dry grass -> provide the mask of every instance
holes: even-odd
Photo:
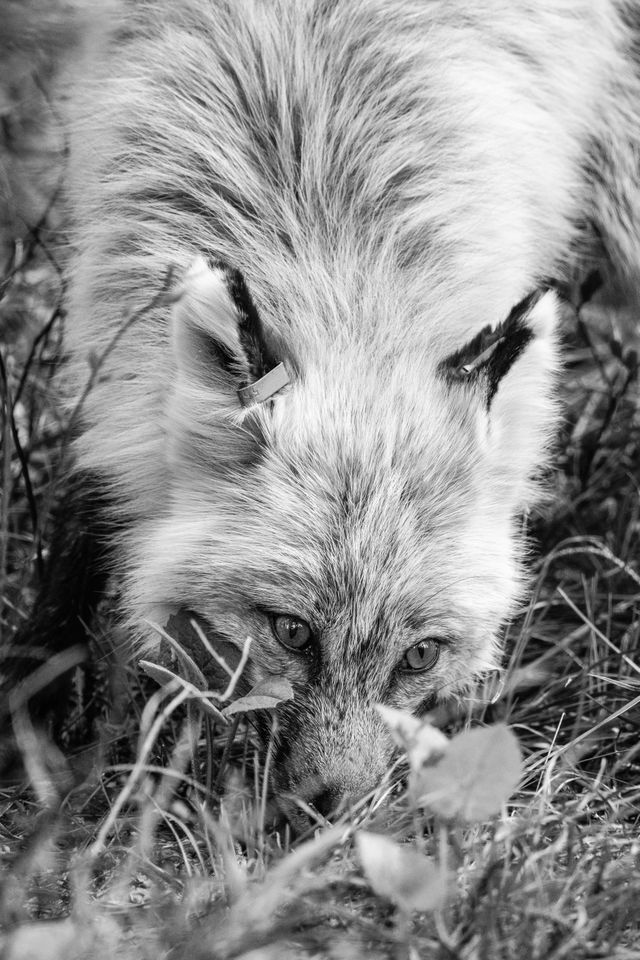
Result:
[[[99,745],[83,751],[81,714],[88,708],[79,684],[66,735],[71,760],[22,730],[30,754],[31,787],[0,789],[0,952],[2,960],[169,957],[173,960],[310,957],[477,958],[481,960],[639,959],[640,845],[636,839],[640,805],[640,549],[640,412],[634,319],[600,302],[566,310],[566,366],[562,385],[566,414],[546,504],[529,520],[534,574],[530,604],[507,630],[506,669],[457,712],[440,718],[449,733],[473,723],[508,722],[524,747],[525,767],[521,788],[499,815],[484,823],[449,822],[413,807],[401,783],[391,784],[342,816],[336,829],[320,824],[315,836],[294,843],[275,825],[250,727],[229,746],[229,729],[213,722],[204,729],[198,707],[169,709],[171,694],[127,667],[114,667],[113,651],[123,642],[110,620],[108,599],[95,623],[96,678],[89,692],[101,721]],[[56,403],[52,376],[64,352],[63,279],[48,224],[58,222],[51,183],[30,230],[15,217],[4,228],[5,263],[0,280],[2,427],[0,534],[0,624],[7,644],[30,608],[47,544],[48,522],[69,426]],[[412,844],[448,869],[449,889],[442,907],[412,914],[373,893],[354,852],[352,836],[363,828]]]

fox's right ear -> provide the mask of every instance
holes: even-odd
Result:
[[[172,321],[173,387],[169,411],[169,423],[174,457],[218,463],[255,459],[259,435],[243,417],[243,403],[250,402],[255,389],[274,368],[284,369],[274,346],[265,333],[259,314],[241,273],[224,265],[207,262],[203,257],[198,257],[186,274],[181,287],[177,292]]]
[[[235,394],[262,377],[279,362],[267,338],[257,309],[240,271],[218,263],[209,263],[201,256],[196,258],[184,278],[181,289],[177,291],[177,299],[173,319],[174,353],[179,371],[197,380],[229,386]]]
[[[556,420],[555,384],[559,365],[557,337],[557,298],[554,292],[546,290],[532,293],[514,307],[505,320],[494,328],[486,327],[471,341],[439,365],[439,374],[456,390],[460,390],[479,420],[480,440],[486,452],[489,480],[495,492],[499,491],[503,501],[515,510],[520,508],[527,502],[529,483],[544,463]]]

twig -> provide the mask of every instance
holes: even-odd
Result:
[[[124,335],[142,318],[162,303],[167,301],[168,292],[173,281],[174,267],[168,267],[160,291],[144,306],[129,316],[118,328],[100,355],[92,364],[91,372],[84,388],[72,412],[68,422],[68,434],[72,436],[74,428],[85,401],[95,384],[101,369]]]
[[[54,309],[49,319],[33,340],[29,354],[25,362],[18,386],[13,399],[14,406],[19,402],[26,382],[29,371],[35,357],[36,351],[40,343],[47,338],[56,320],[62,316],[62,304],[59,302]]]
[[[38,575],[42,580],[44,569],[41,546],[38,536],[38,511],[29,473],[28,460],[23,451],[14,418],[14,405],[12,401],[10,388],[3,356],[0,352],[0,375],[2,379],[6,412],[15,449],[20,462],[31,519],[33,536],[36,547],[36,560]]]

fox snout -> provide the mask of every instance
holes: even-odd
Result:
[[[317,692],[306,698],[306,702],[289,706],[279,715],[277,727],[277,746],[274,757],[274,784],[282,808],[294,825],[304,820],[304,807],[308,806],[324,817],[331,818],[347,806],[375,790],[385,778],[394,754],[394,744],[375,706],[346,695],[340,700]]]

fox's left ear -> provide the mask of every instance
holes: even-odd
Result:
[[[482,443],[486,450],[492,486],[515,510],[527,503],[529,482],[544,464],[556,422],[555,382],[559,366],[557,335],[558,302],[554,291],[535,291],[514,307],[506,319],[495,328],[486,327],[471,341],[439,365],[439,372],[454,389],[461,389],[478,415]]]

